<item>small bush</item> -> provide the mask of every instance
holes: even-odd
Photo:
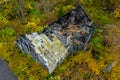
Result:
[[[64,12],[62,6],[59,10],[58,15],[58,17],[60,17],[64,15]]]
[[[6,28],[8,29],[4,29],[0,30],[0,36],[13,36],[15,34],[15,30],[11,28]]]
[[[99,18],[101,22],[103,25],[111,23],[110,22],[110,21],[107,15],[100,15]]]
[[[41,15],[42,17],[42,14],[39,9],[32,9],[30,13],[30,15],[37,19],[38,17],[39,19]]]
[[[0,39],[1,37],[0,41],[4,41],[8,38],[14,35],[15,35],[15,30],[11,28],[8,28],[0,30]]]
[[[0,13],[0,28],[3,28],[9,25],[10,24],[8,18],[7,20],[6,16]]]

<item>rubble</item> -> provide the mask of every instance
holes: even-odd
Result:
[[[94,30],[94,28],[92,25],[91,27],[92,21],[88,16],[81,6],[76,7],[78,8],[72,10],[57,20],[49,24],[49,27],[43,30],[44,31],[40,34],[36,33],[38,32],[31,33],[33,34],[29,34],[21,35],[16,41],[16,43],[22,51],[32,56],[33,59],[41,63],[49,72],[50,73],[52,73],[59,63],[61,63],[67,55],[71,52],[75,52],[79,50],[86,50],[87,46],[87,45],[92,34]]]

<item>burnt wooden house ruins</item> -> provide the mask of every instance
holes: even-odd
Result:
[[[41,34],[39,34],[36,32],[29,34],[21,35],[16,41],[16,43],[21,50],[26,53],[30,55],[35,60],[39,62],[47,69],[49,73],[52,73],[59,63],[61,63],[67,55],[71,52],[73,52],[81,50],[86,50],[87,46],[87,45],[92,34],[94,30],[94,27],[90,25],[92,25],[92,21],[88,16],[82,7],[83,6],[78,6],[78,7],[72,10],[63,16],[61,17],[57,20],[53,22],[48,25],[48,28],[45,28]]]

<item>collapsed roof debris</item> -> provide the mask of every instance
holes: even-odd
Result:
[[[22,51],[32,56],[34,60],[38,61],[39,62],[47,69],[49,73],[52,73],[59,63],[61,63],[64,59],[70,52],[74,52],[80,50],[86,50],[87,45],[90,38],[94,30],[94,28],[92,25],[91,27],[92,21],[88,16],[81,6],[76,7],[78,8],[72,10],[68,13],[63,16],[57,20],[49,24],[49,27],[43,30],[44,31],[40,34],[36,33],[38,32],[31,33],[33,34],[29,34],[21,35],[16,41],[16,43]]]

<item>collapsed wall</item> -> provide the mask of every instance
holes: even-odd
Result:
[[[57,20],[49,24],[49,28],[50,28],[52,33],[54,33],[63,44],[66,47],[71,46],[71,51],[82,50],[86,50],[87,44],[94,30],[94,28],[92,25],[91,27],[92,21],[86,13],[82,7],[83,6],[78,6],[78,7],[72,10],[63,16],[61,17]]]
[[[78,7],[72,10],[57,20],[51,23],[50,23],[48,28],[43,30],[44,31],[40,34],[36,33],[38,32],[31,33],[33,34],[29,34],[21,35],[16,41],[16,43],[21,50],[26,53],[32,56],[33,59],[39,62],[47,69],[49,73],[52,73],[59,63],[61,63],[64,59],[69,53],[70,52],[72,52],[80,50],[86,50],[87,45],[90,38],[94,30],[94,28],[92,25],[91,27],[92,21],[88,16],[84,10],[81,6],[78,6]]]

